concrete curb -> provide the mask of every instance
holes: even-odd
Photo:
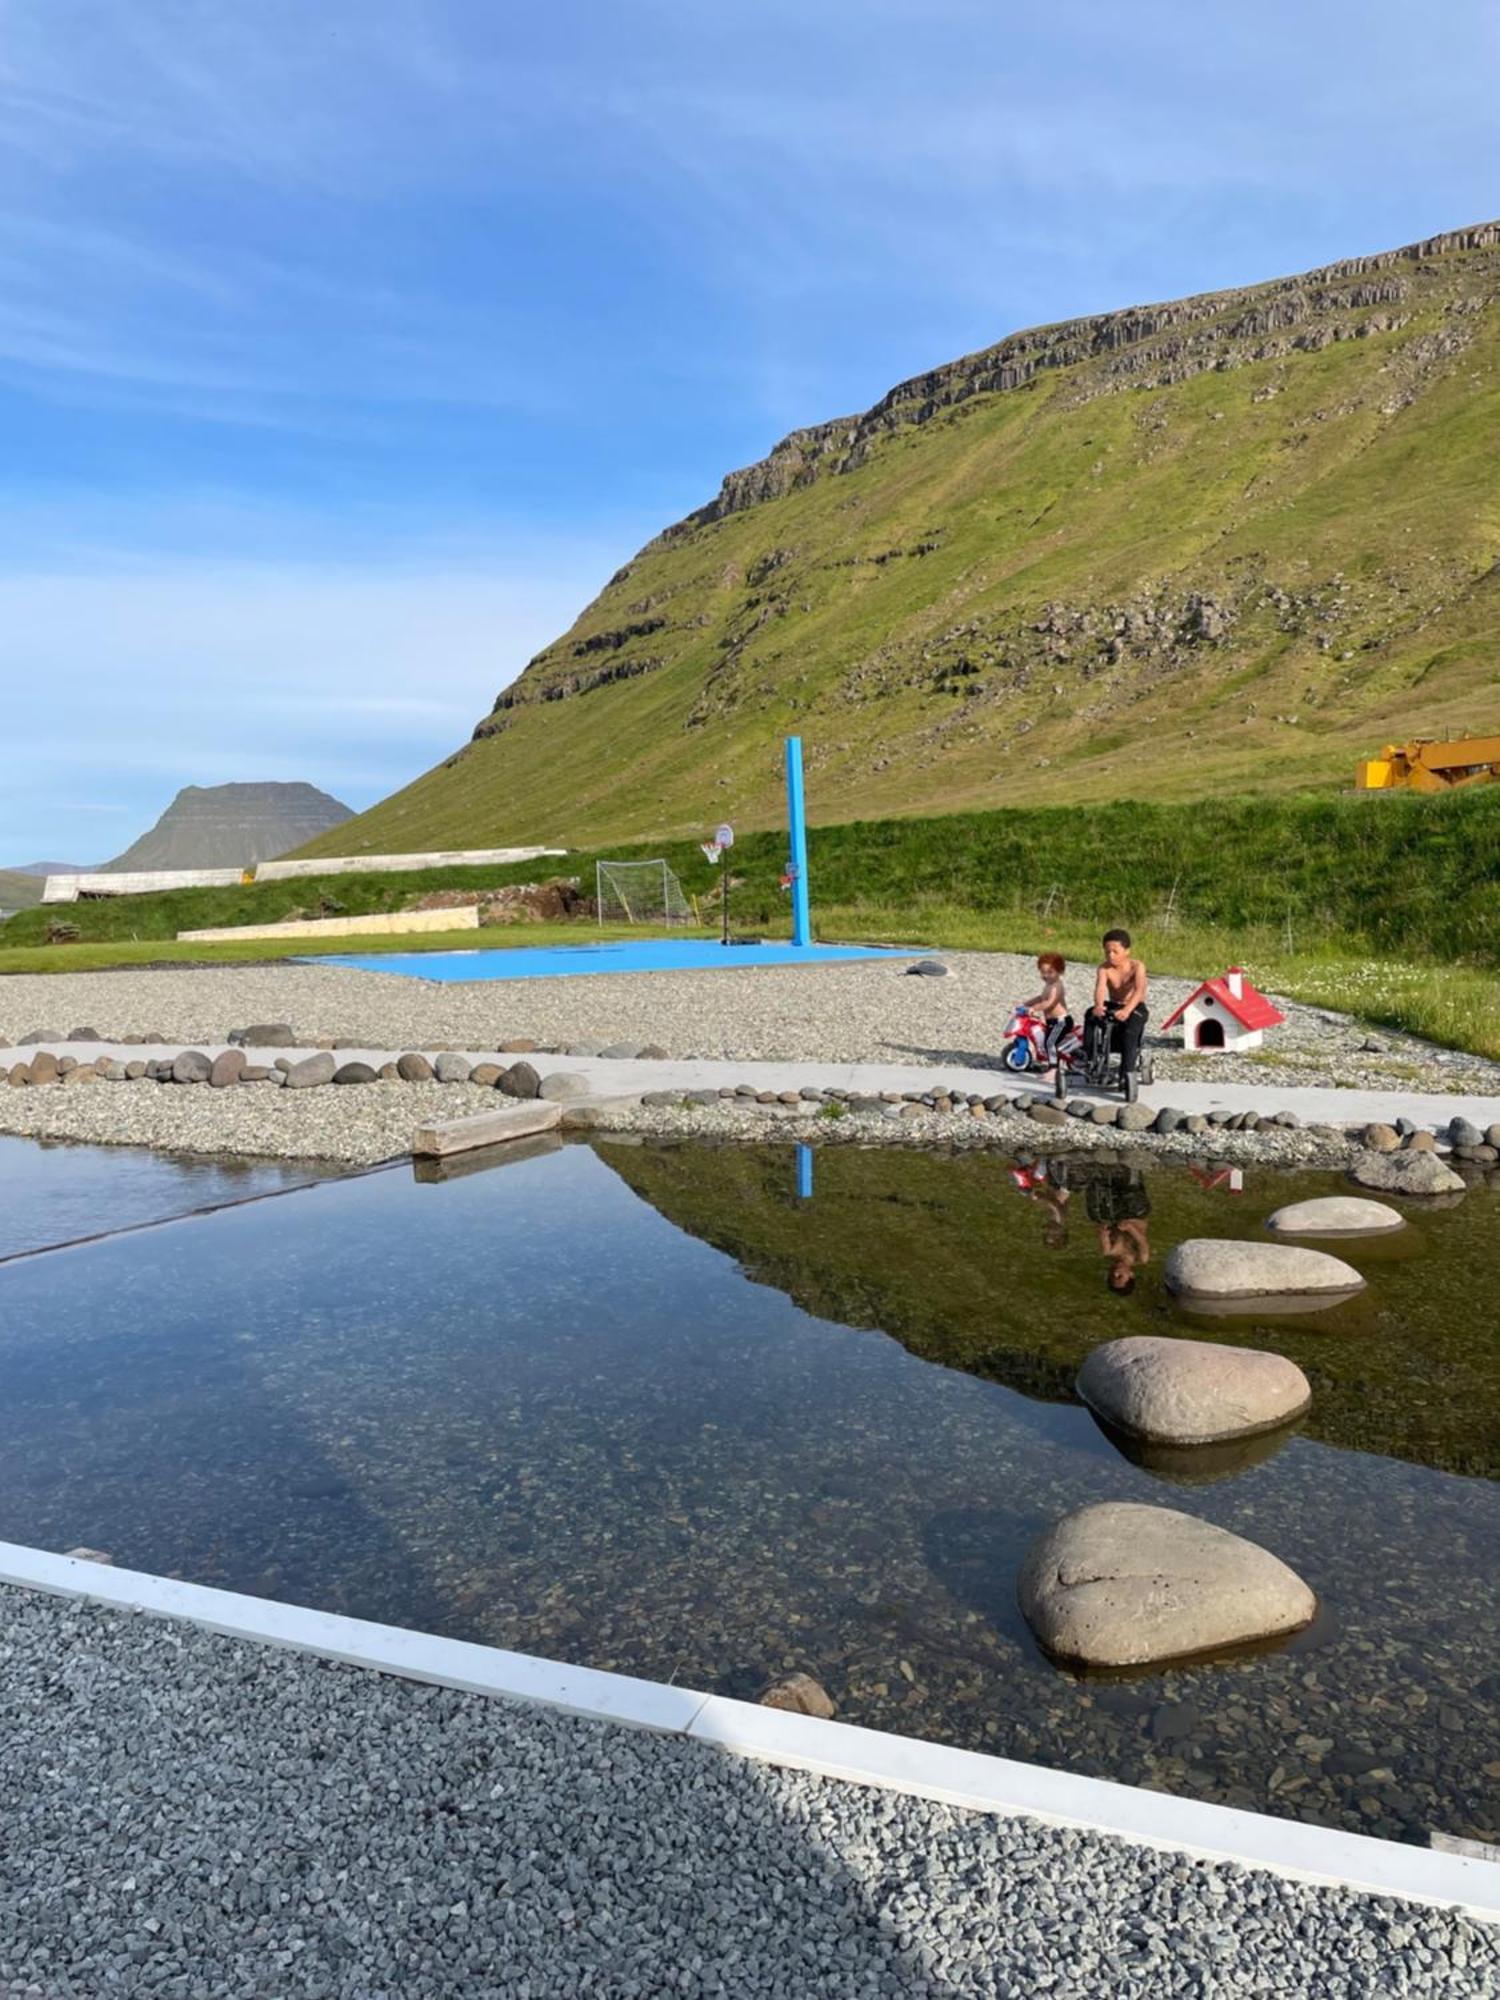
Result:
[[[539,1702],[582,1717],[692,1738],[731,1754],[977,1810],[1024,1816],[1216,1862],[1233,1862],[1293,1879],[1466,1911],[1500,1923],[1500,1864],[1465,1854],[1425,1849],[1155,1792],[830,1721],[801,1716],[687,1689],[112,1567],[14,1544],[0,1543],[0,1583],[188,1622],[246,1641],[277,1645],[341,1663],[483,1695]]]

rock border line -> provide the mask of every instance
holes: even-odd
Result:
[[[53,1595],[81,1598],[420,1682],[560,1708],[563,1712],[650,1731],[684,1735],[742,1757],[957,1806],[1085,1829],[1146,1847],[1217,1862],[1232,1862],[1287,1878],[1464,1911],[1500,1924],[1500,1868],[1494,1861],[1291,1821],[756,1705],[694,1690],[311,1609],[0,1542],[0,1582]]]
[[[391,1082],[475,1083],[512,1098],[636,1098],[645,1110],[727,1108],[811,1117],[824,1106],[892,1121],[932,1113],[979,1120],[1018,1113],[1033,1123],[1115,1143],[1149,1137],[1295,1133],[1379,1153],[1443,1150],[1474,1166],[1500,1165],[1500,1097],[1441,1102],[1416,1093],[1406,1100],[1410,1111],[1370,1104],[1375,1092],[1304,1086],[1267,1090],[1266,1099],[1294,1097],[1313,1112],[1244,1103],[1254,1089],[1186,1083],[1175,1087],[1186,1109],[1155,1102],[1170,1086],[1161,1086],[1131,1105],[1091,1095],[1059,1100],[1034,1086],[1018,1091],[1004,1072],[938,1066],[676,1059],[656,1045],[547,1049],[523,1038],[490,1051],[446,1048],[398,1051],[354,1044],[267,1042],[253,1048],[265,1060],[251,1063],[242,1043],[108,1042],[76,1029],[70,1037],[28,1037],[15,1046],[0,1044],[0,1084],[44,1089],[96,1083],[318,1088]],[[812,1074],[869,1076],[868,1083],[812,1083]],[[797,1078],[796,1087],[773,1087],[776,1076]]]

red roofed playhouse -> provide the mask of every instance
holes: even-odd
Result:
[[[1164,1031],[1181,1022],[1185,1051],[1204,1053],[1218,1050],[1247,1051],[1260,1047],[1265,1029],[1284,1023],[1285,1015],[1251,984],[1240,967],[1231,967],[1224,975],[1204,981],[1163,1023]]]

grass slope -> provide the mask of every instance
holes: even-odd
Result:
[[[12,870],[0,870],[0,910],[18,910],[30,907],[40,902],[44,881],[41,877]]]
[[[1278,284],[1020,336],[1010,345],[904,387],[868,416],[789,440],[762,466],[731,478],[721,502],[646,547],[502,697],[479,738],[398,794],[308,845],[312,855],[545,838],[575,846],[694,834],[722,816],[752,828],[778,819],[781,737],[798,730],[807,746],[810,812],[819,823],[1127,795],[1166,800],[1349,784],[1355,759],[1391,737],[1500,727],[1500,493],[1492,453],[1500,427],[1500,230],[1489,227],[1440,245]]]

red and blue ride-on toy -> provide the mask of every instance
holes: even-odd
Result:
[[[1143,1051],[1135,1068],[1126,1070],[1122,1050],[1116,1063],[1116,1036],[1113,1022],[1109,1034],[1101,1036],[1093,1060],[1088,1058],[1084,1033],[1078,1025],[1070,1023],[1059,1037],[1054,1051],[1047,1048],[1048,1023],[1040,1016],[1018,1007],[1004,1030],[1002,1059],[1006,1068],[1016,1074],[1055,1068],[1057,1097],[1066,1099],[1070,1081],[1098,1091],[1119,1091],[1128,1103],[1136,1100],[1140,1083],[1154,1081],[1151,1059]]]

